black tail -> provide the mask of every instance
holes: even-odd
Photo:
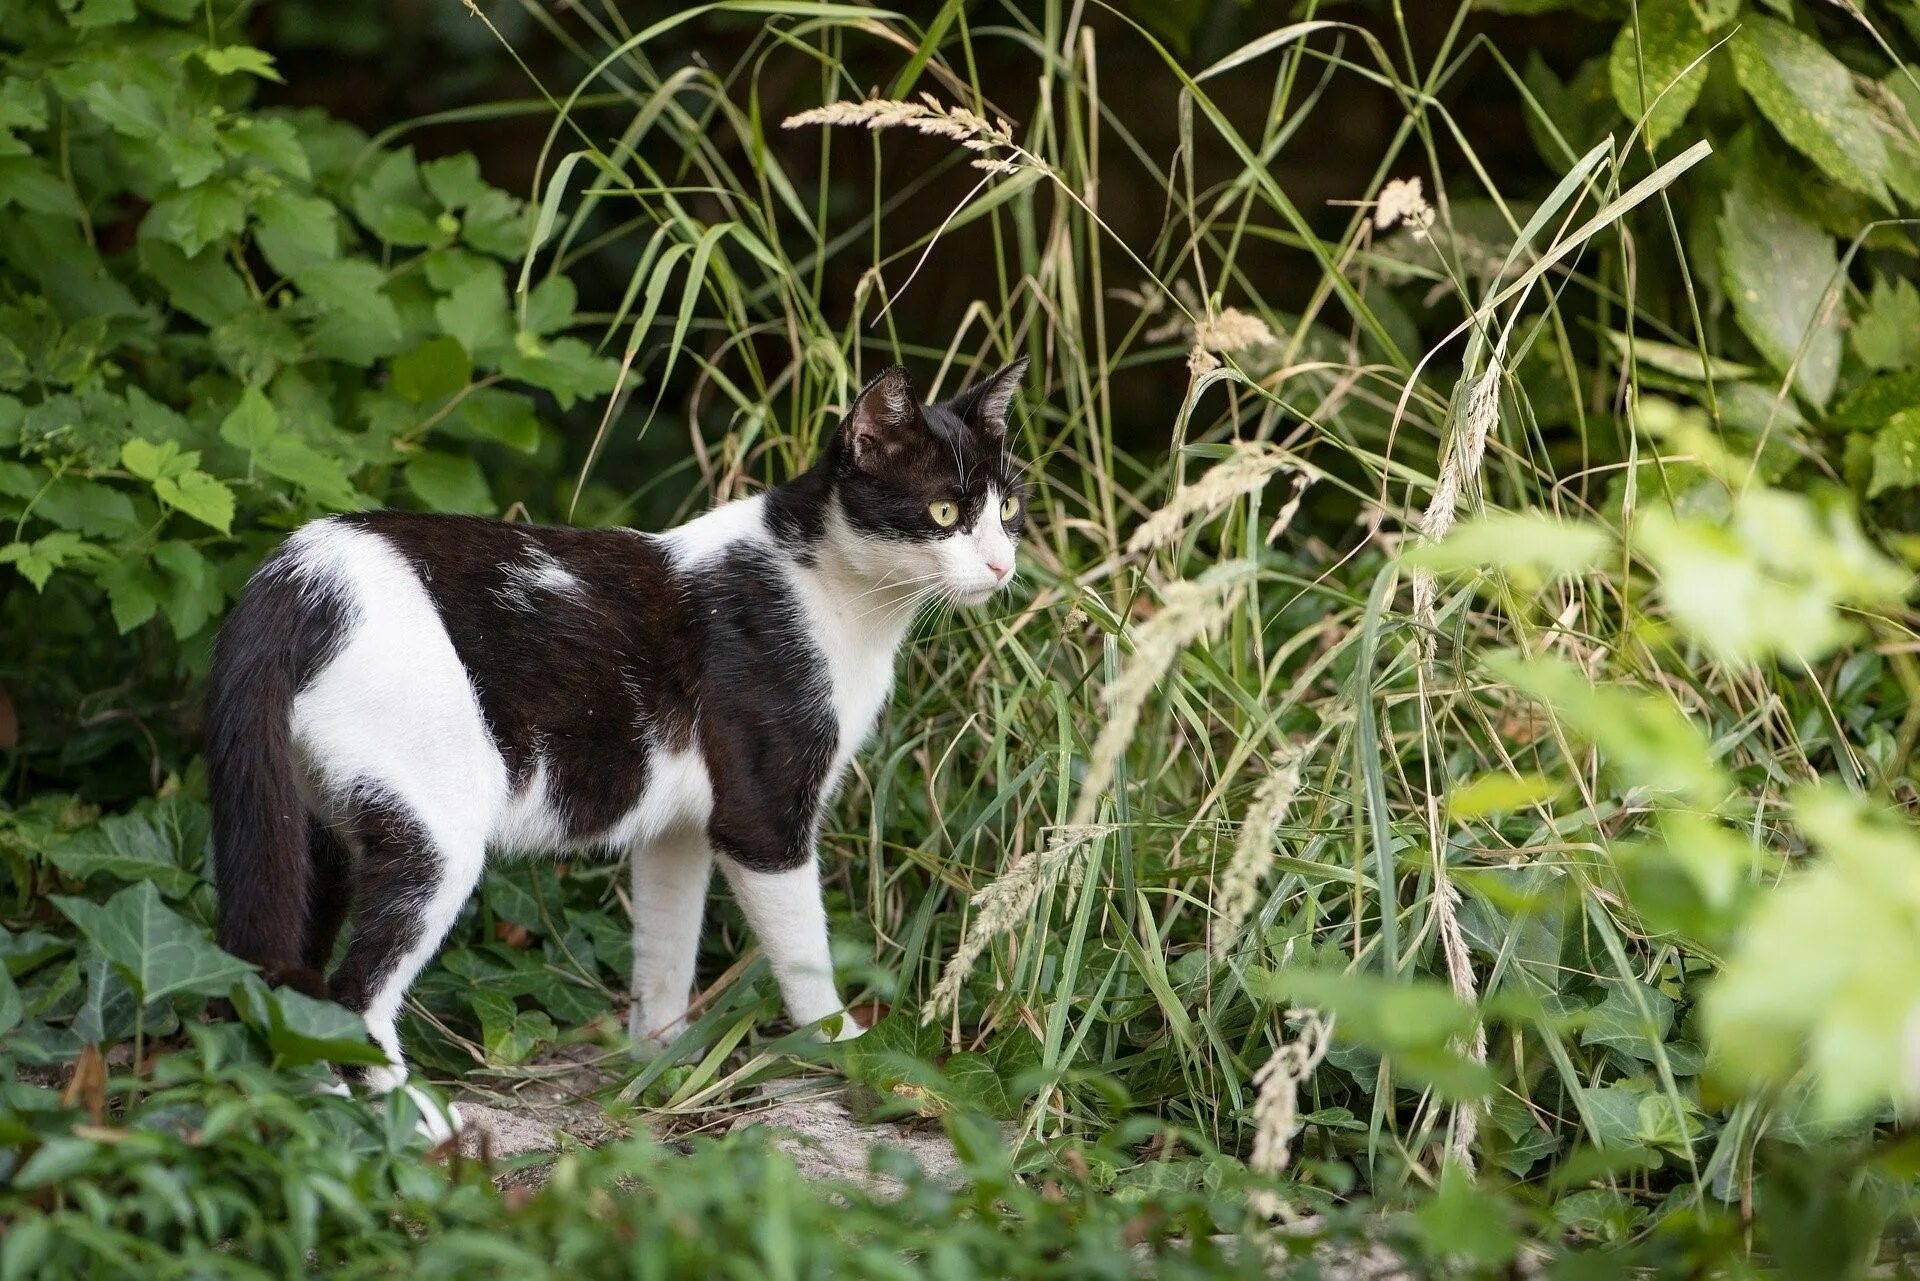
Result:
[[[308,814],[297,788],[290,719],[294,697],[337,647],[348,616],[339,594],[292,570],[283,555],[271,559],[255,576],[222,627],[215,647],[206,714],[206,749],[213,827],[213,875],[218,901],[217,940],[226,951],[260,966],[267,981],[325,996],[325,980],[309,960],[315,875]]]

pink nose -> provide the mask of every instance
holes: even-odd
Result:
[[[1012,572],[1012,563],[987,560],[987,566],[998,582],[1004,582]]]

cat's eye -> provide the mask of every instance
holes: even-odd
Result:
[[[928,508],[929,515],[936,525],[942,528],[949,528],[955,524],[959,515],[958,505],[951,501],[942,500],[931,503]]]
[[[1003,523],[1012,521],[1020,509],[1020,502],[1018,496],[1010,495],[1004,499],[1000,509],[1000,518]]]

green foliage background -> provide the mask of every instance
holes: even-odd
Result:
[[[1822,1278],[1906,1267],[1914,1236],[1920,899],[1912,569],[1920,469],[1920,10],[1909,0],[1496,0],[1483,4],[945,4],[892,12],[853,4],[280,6],[147,0],[0,0],[0,1060],[0,1274],[342,1274],[1229,1275],[1345,1235],[1373,1238],[1435,1275],[1755,1272]],[[699,1019],[672,1057],[635,1060],[620,1042],[628,928],[617,866],[533,861],[497,869],[420,989],[403,1035],[427,1076],[482,1091],[543,1079],[557,1052],[595,1060],[611,1116],[680,1137],[740,1112],[777,1077],[845,1077],[863,1110],[950,1128],[969,1174],[957,1192],[913,1178],[899,1203],[807,1185],[758,1137],[625,1143],[565,1157],[541,1192],[503,1195],[475,1164],[424,1159],[409,1109],[315,1095],[329,1068],[370,1054],[350,1014],[261,984],[213,946],[196,710],[212,632],[254,564],[304,520],[373,505],[656,526],[802,466],[866,373],[903,356],[940,390],[1017,353],[1035,360],[1021,436],[1036,479],[1025,588],[1004,609],[929,619],[827,841],[842,979],[881,1021],[844,1050],[789,1033],[736,916],[715,904]],[[798,111],[876,96],[888,118],[780,126]],[[1388,182],[1421,179],[1388,217]]]

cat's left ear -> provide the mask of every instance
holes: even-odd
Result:
[[[1028,359],[1021,357],[965,389],[948,402],[948,408],[992,440],[1004,440],[1007,430],[1006,416],[1020,382],[1028,367]]]

